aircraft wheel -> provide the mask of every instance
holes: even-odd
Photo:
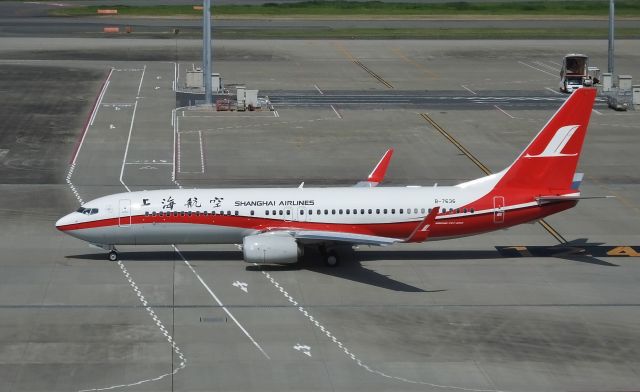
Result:
[[[108,259],[111,261],[117,261],[118,257],[118,255],[116,251],[110,251],[108,255]]]
[[[325,264],[330,267],[334,267],[338,265],[339,263],[339,258],[336,252],[332,250],[327,253],[325,257]]]

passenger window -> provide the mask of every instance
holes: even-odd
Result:
[[[364,209],[360,209],[360,214],[365,214],[365,210]]]
[[[283,210],[279,210],[279,215],[283,215]]]
[[[269,214],[269,210],[265,210],[265,215],[268,216]]]
[[[291,215],[291,211],[290,210],[286,210],[286,214],[287,216]]]
[[[251,216],[254,216],[254,210],[251,210],[250,213]]]
[[[399,213],[401,214],[405,211],[403,209],[399,209]]]
[[[430,207],[428,210],[428,213],[431,213],[432,211],[432,210]]]
[[[234,213],[237,217],[239,215],[239,211],[236,210]]]
[[[335,209],[332,209],[331,211],[332,215],[335,215],[336,212]]]
[[[187,215],[190,216],[192,216],[192,212],[190,211],[188,211]]]
[[[368,214],[372,214],[372,209],[368,209]]]
[[[339,214],[342,215],[343,211],[342,209],[339,209]]]
[[[276,210],[272,210],[272,215],[276,216],[274,215],[276,215]]]
[[[317,211],[317,215],[321,215],[321,210],[318,209]]]
[[[147,211],[145,211],[145,216],[149,216],[149,212]]]
[[[387,214],[387,209],[383,209],[383,213],[386,214]]]
[[[391,209],[391,214],[395,214],[395,209]]]
[[[421,210],[422,215],[423,214],[425,213],[425,209],[423,207]]]
[[[465,207],[463,211],[465,213],[467,213],[467,209]]]
[[[304,210],[299,210],[299,214],[302,215],[304,215]]]
[[[346,214],[350,214],[350,210],[348,209],[346,209],[345,212]]]
[[[456,213],[460,213],[460,208],[457,208],[456,211]]]
[[[358,209],[357,211],[357,209],[353,209],[352,212],[353,214],[357,214]]]
[[[474,209],[472,207],[470,210],[471,213],[474,213]]]
[[[152,214],[154,217],[158,214],[154,211]]]
[[[326,215],[328,215],[328,211],[326,208],[324,211],[325,216]]]
[[[311,208],[308,212],[308,215],[312,215],[313,214],[313,210]]]
[[[380,209],[376,209],[376,214],[380,214]]]
[[[414,208],[414,213],[417,214],[418,213],[418,209],[416,208]]]

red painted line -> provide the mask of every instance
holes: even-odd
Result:
[[[85,137],[89,127],[90,120],[94,113],[96,109],[97,103],[100,96],[101,95],[107,81],[110,77],[113,71],[112,67],[103,81],[97,95],[96,96],[93,103],[92,108],[89,112],[84,124],[82,132],[79,135],[74,148],[69,164],[72,165],[76,163],[77,157],[79,153],[79,149]]]

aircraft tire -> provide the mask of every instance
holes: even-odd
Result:
[[[325,264],[330,267],[336,267],[339,263],[339,258],[336,252],[332,250],[328,251],[325,257]]]
[[[117,261],[118,257],[118,255],[116,251],[110,251],[108,255],[108,259],[111,261]]]

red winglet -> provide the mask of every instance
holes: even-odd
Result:
[[[394,151],[392,147],[386,151],[386,152],[373,170],[368,176],[367,181],[370,182],[378,183],[382,182],[384,178],[392,156]]]
[[[431,226],[435,223],[436,217],[439,211],[440,207],[436,206],[424,218],[416,227],[409,237],[404,242],[422,242],[426,241],[429,236]]]

